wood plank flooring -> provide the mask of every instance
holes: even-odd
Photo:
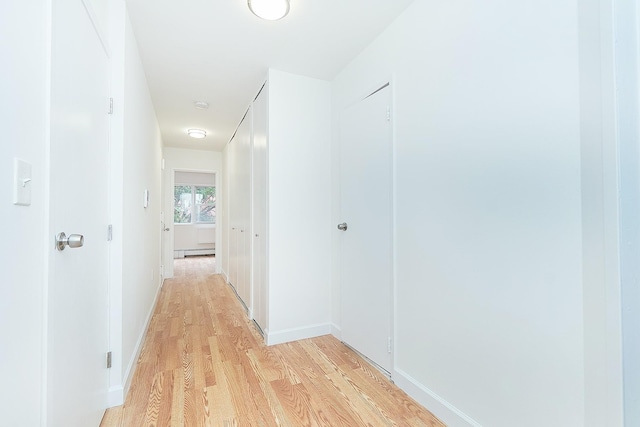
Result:
[[[332,336],[327,336],[267,347],[254,326],[247,318],[233,291],[215,271],[214,257],[191,257],[175,262],[175,278],[165,281],[140,355],[125,405],[107,410],[100,427],[185,426],[193,427],[278,426],[349,426],[445,426],[439,420],[409,397],[351,350]]]

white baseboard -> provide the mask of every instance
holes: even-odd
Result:
[[[402,370],[394,369],[393,376],[394,383],[419,403],[433,413],[439,419],[449,427],[482,427],[481,425],[466,415],[451,404],[423,385]]]
[[[342,341],[341,334],[341,328],[337,325],[332,323],[331,326],[331,334],[337,339],[341,341]]]
[[[265,331],[265,338],[266,344],[270,346],[278,344],[321,336],[331,334],[332,332],[332,325],[328,323],[324,324],[320,324],[297,328],[288,329],[274,332],[269,331]]]
[[[136,343],[134,352],[127,366],[124,377],[124,383],[121,387],[113,387],[114,391],[119,388],[122,398],[122,402],[114,406],[120,405],[124,403],[124,400],[129,390],[135,369],[149,326],[158,301],[162,285],[157,288],[157,290],[152,304],[148,312],[144,326],[140,332],[138,339]]]
[[[189,256],[208,255],[215,255],[215,249],[186,249],[182,250],[174,250],[174,259],[181,259]]]
[[[124,393],[124,389],[121,384],[117,386],[111,387],[109,388],[107,397],[108,407],[109,408],[122,405],[124,402],[125,395]]]

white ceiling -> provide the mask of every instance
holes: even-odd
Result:
[[[414,0],[291,0],[291,10],[288,16],[279,21],[260,20],[249,11],[246,0],[127,0],[129,14],[138,44],[165,146],[221,151],[229,140],[249,105],[264,81],[268,67],[329,81],[360,52]],[[200,128],[207,131],[207,138],[200,140],[192,139],[185,134],[188,128]],[[198,110],[193,106],[193,101],[207,101],[211,106],[206,110]]]

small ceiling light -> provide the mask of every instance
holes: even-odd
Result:
[[[201,139],[206,137],[206,132],[205,130],[197,129],[189,129],[187,132],[190,137],[194,138]]]
[[[278,20],[287,15],[290,9],[290,4],[289,0],[247,0],[248,6],[252,13],[261,18],[267,20]]]
[[[195,108],[204,110],[209,108],[209,103],[208,103],[204,101],[195,101],[194,104]]]

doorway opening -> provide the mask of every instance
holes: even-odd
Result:
[[[216,179],[216,174],[211,172],[176,171],[174,172],[173,189],[173,237],[172,241],[173,257],[173,275],[177,277],[188,274],[195,269],[210,271],[214,275],[216,271],[216,259],[217,196]]]

